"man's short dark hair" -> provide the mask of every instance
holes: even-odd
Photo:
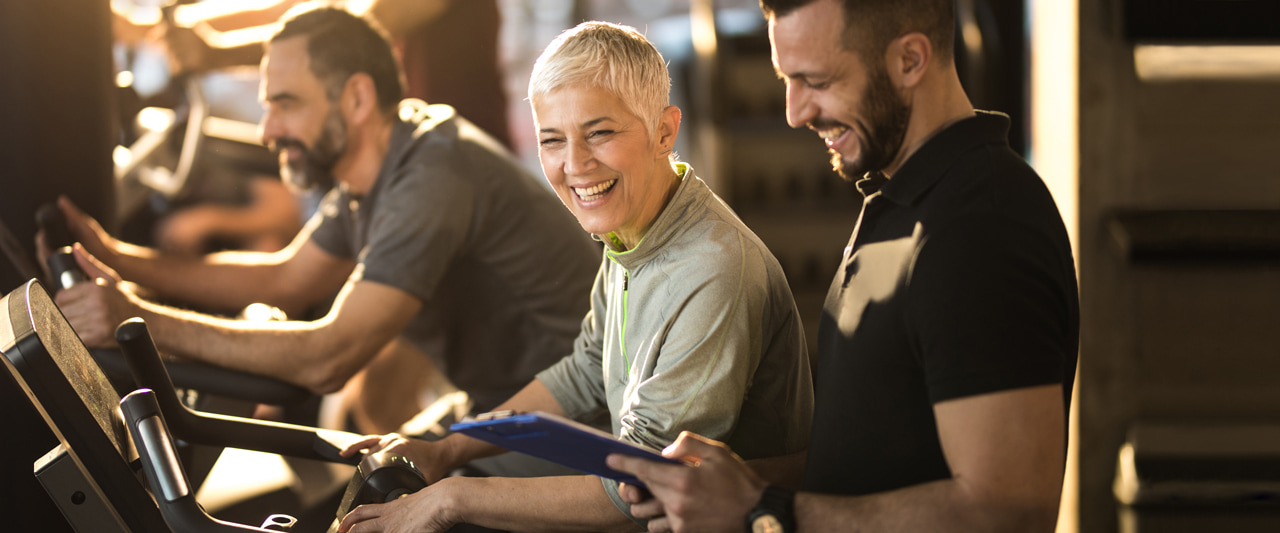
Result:
[[[311,73],[325,86],[327,96],[332,102],[337,100],[349,78],[356,73],[365,73],[371,77],[375,86],[379,108],[386,112],[395,109],[404,94],[403,77],[392,51],[386,32],[374,21],[356,16],[345,10],[333,7],[318,7],[287,14],[282,27],[271,39],[271,43],[299,36],[307,37],[307,48]]]
[[[844,48],[861,53],[865,59],[883,53],[891,41],[909,32],[919,32],[928,37],[937,57],[950,59],[953,53],[955,16],[954,11],[954,0],[838,0],[843,7],[845,22]],[[760,6],[766,17],[782,17],[801,7],[810,4],[817,0],[760,0]]]

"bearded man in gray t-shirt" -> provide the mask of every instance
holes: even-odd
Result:
[[[73,231],[84,246],[76,252],[82,267],[100,282],[81,284],[59,294],[58,304],[89,347],[111,346],[115,326],[132,315],[145,318],[160,350],[186,358],[281,379],[321,393],[337,391],[390,344],[413,347],[426,354],[453,384],[469,393],[477,413],[514,394],[538,372],[569,352],[585,312],[600,250],[540,180],[522,169],[495,141],[447,107],[401,100],[401,76],[386,38],[373,24],[339,9],[321,8],[292,13],[268,44],[262,65],[263,142],[279,154],[283,173],[294,184],[332,188],[316,215],[292,243],[281,252],[222,254],[191,261],[167,256],[115,240],[68,202],[62,203]],[[328,313],[318,320],[259,323],[236,322],[168,307],[141,298],[121,278],[149,289],[156,296],[209,309],[237,310],[253,302],[266,302],[294,313],[337,295]]]

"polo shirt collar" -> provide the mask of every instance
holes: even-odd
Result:
[[[896,174],[880,188],[881,195],[898,205],[911,205],[937,182],[963,154],[986,144],[1006,144],[1010,121],[1009,117],[1002,113],[977,110],[974,116],[956,122],[937,133],[908,158]]]

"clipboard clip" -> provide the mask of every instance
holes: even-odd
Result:
[[[499,411],[493,411],[479,414],[474,418],[478,421],[482,421],[506,418],[520,414],[514,410],[501,410]]]

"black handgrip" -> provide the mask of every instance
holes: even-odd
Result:
[[[139,389],[125,396],[121,401],[121,411],[127,423],[128,431],[140,456],[153,495],[159,503],[172,502],[191,495],[192,490],[179,461],[168,430],[153,391],[146,389]]]
[[[174,433],[181,439],[200,444],[246,449],[299,457],[351,464],[358,464],[361,458],[359,454],[349,458],[341,457],[338,453],[344,445],[360,439],[359,435],[294,425],[195,412],[189,409],[180,402],[166,366],[161,360],[144,322],[139,318],[132,318],[122,323],[116,330],[116,338],[138,387],[165,392],[157,395],[158,403]]]
[[[37,224],[44,232],[46,243],[52,250],[66,246],[71,246],[75,241],[71,234],[65,215],[56,203],[45,203],[37,210],[36,217]]]
[[[336,517],[338,522],[350,512],[360,505],[386,503],[425,488],[428,484],[425,478],[412,462],[406,457],[384,451],[366,455],[359,465],[343,496],[336,513]]]
[[[79,266],[75,259],[73,250],[69,245],[58,249],[46,259],[50,274],[54,281],[56,290],[67,289],[76,284],[90,279]]]
[[[65,215],[56,203],[48,203],[41,206],[36,213],[36,220],[38,225],[44,233],[46,245],[55,250],[46,260],[55,290],[67,289],[76,283],[88,280],[87,276],[77,264],[71,248],[74,240],[70,233]]]

